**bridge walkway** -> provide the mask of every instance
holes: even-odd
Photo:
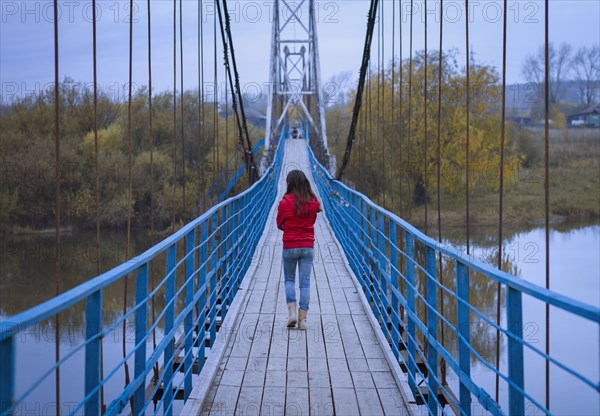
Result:
[[[293,169],[303,169],[316,192],[310,169],[305,140],[287,140],[276,202],[271,208],[270,217],[255,256],[255,264],[245,277],[236,298],[240,298],[237,313],[229,312],[221,329],[226,335],[218,341],[184,409],[185,414],[219,415],[246,414],[275,415],[279,414],[316,415],[404,415],[409,413],[404,387],[404,377],[384,338],[363,295],[344,258],[339,245],[323,213],[319,214],[315,229],[315,257],[311,282],[311,299],[307,332],[287,328],[287,309],[283,284],[281,232],[277,229],[275,219],[278,203],[285,191],[287,172]]]

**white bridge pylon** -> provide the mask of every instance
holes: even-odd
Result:
[[[265,169],[270,155],[277,145],[278,132],[288,115],[295,109],[298,122],[307,122],[311,130],[311,143],[317,155],[327,167],[331,163],[328,149],[323,94],[321,87],[321,78],[315,8],[315,0],[275,0],[273,18],[270,59],[269,94],[270,98],[267,112],[265,146],[265,156],[261,165],[261,172]]]

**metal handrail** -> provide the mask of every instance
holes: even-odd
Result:
[[[188,398],[192,388],[193,362],[197,360],[197,368],[202,369],[205,357],[205,337],[213,346],[217,332],[217,314],[223,319],[250,264],[268,217],[268,210],[263,209],[275,203],[284,147],[283,142],[287,133],[284,126],[273,162],[261,179],[241,194],[223,201],[164,240],[139,255],[92,279],[35,307],[0,321],[0,415],[11,415],[38,385],[80,350],[85,348],[85,391],[83,399],[71,408],[73,414],[83,409],[86,414],[100,414],[100,391],[131,357],[134,361],[134,377],[119,396],[112,399],[107,407],[106,414],[121,413],[132,399],[133,405],[132,413],[136,415],[144,413],[148,405],[146,398],[149,374],[162,358],[163,369],[152,391],[152,398],[163,382],[163,396],[158,401],[157,409],[162,407],[164,414],[172,414],[174,397],[183,384],[184,399]],[[15,397],[15,335],[54,316],[85,300],[86,304],[85,340],[54,364],[41,372],[19,397]],[[101,339],[120,326],[127,319],[135,319],[135,347],[101,379]],[[102,319],[102,292],[109,286],[120,281],[135,272],[135,305],[113,323],[106,325]],[[162,279],[150,293],[147,285],[151,262],[166,258],[166,269]],[[149,329],[147,324],[148,303],[164,291],[165,305]],[[147,358],[147,342],[161,319],[165,321],[164,336]],[[186,297],[181,311],[175,316],[175,305],[179,295]],[[183,380],[172,388],[178,369],[183,370]],[[177,256],[177,243],[185,243],[185,254]],[[185,274],[185,281],[178,287],[176,275],[179,271]],[[177,344],[174,337],[183,328],[181,343]],[[174,370],[175,361],[178,356],[181,360]]]
[[[525,387],[524,348],[569,373],[588,387],[600,393],[600,380],[592,380],[554,357],[546,354],[524,339],[522,295],[527,295],[600,326],[600,309],[544,288],[497,269],[451,247],[432,239],[393,213],[377,205],[367,197],[333,178],[326,168],[319,163],[309,146],[311,169],[330,223],[349,263],[367,297],[396,358],[407,369],[409,385],[416,400],[427,404],[429,414],[447,414],[440,397],[450,404],[456,414],[471,415],[472,396],[491,414],[525,414],[525,400],[547,414],[551,414]],[[469,302],[469,280],[476,272],[504,286],[506,293],[507,324],[499,326]],[[471,343],[470,314],[488,324],[508,339],[508,373],[498,370],[482,356]],[[508,384],[508,412],[471,378],[472,356]],[[439,270],[437,265],[438,255],[454,264],[456,291],[444,286],[437,277]],[[453,298],[456,302],[457,313],[455,326],[438,310],[437,297],[440,289],[447,298]],[[444,360],[458,381],[459,395],[455,396],[440,378],[440,360]],[[445,329],[452,332],[458,341],[458,360],[438,337],[439,322]],[[417,258],[417,244],[426,256],[422,265]],[[424,305],[426,318],[421,319],[416,300]],[[416,278],[421,275],[426,283],[420,289]],[[425,392],[418,388],[419,378],[427,387]],[[401,349],[409,351],[407,355],[401,354]],[[419,345],[419,338],[423,340],[423,345]]]

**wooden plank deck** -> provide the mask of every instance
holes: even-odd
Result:
[[[277,203],[271,209],[270,217],[255,259],[256,263],[242,282],[243,296],[238,311],[227,315],[223,328],[232,328],[228,341],[223,342],[220,362],[212,364],[214,377],[202,374],[184,409],[184,414],[226,415],[411,415],[402,386],[402,375],[398,366],[391,365],[389,348],[378,328],[374,328],[371,310],[367,310],[333,234],[325,218],[321,213],[315,226],[315,258],[311,283],[311,297],[307,332],[287,328],[287,316],[281,258],[282,253],[281,232],[276,228],[275,219],[277,204],[285,190],[285,177],[291,169],[302,169],[312,182],[305,140],[287,140]],[[210,373],[210,356],[205,369]]]

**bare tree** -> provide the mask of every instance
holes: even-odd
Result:
[[[598,91],[600,91],[600,48],[597,43],[589,48],[585,47],[579,48],[573,59],[573,67],[579,83],[580,95],[581,102],[589,106],[593,105],[598,99]]]
[[[564,43],[556,49],[552,43],[549,46],[549,96],[551,105],[557,104],[563,98],[567,88],[564,81],[567,79],[572,69],[572,46]],[[538,84],[540,88],[539,91],[544,92],[545,64],[545,51],[542,45],[536,54],[530,55],[525,59],[522,68],[522,72],[525,78]]]
[[[327,106],[345,105],[347,100],[348,95],[353,84],[352,76],[352,72],[348,71],[343,71],[331,77],[323,86],[324,101]]]

